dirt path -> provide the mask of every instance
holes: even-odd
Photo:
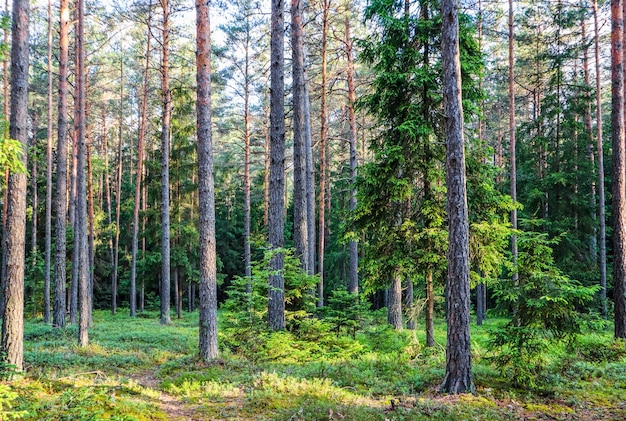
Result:
[[[136,374],[130,377],[130,378],[142,387],[151,389],[159,393],[158,401],[157,403],[163,413],[164,412],[167,416],[167,420],[178,421],[200,421],[202,418],[195,416],[195,412],[193,408],[183,402],[179,399],[159,389],[160,381],[156,376],[154,372],[148,371],[136,373]]]

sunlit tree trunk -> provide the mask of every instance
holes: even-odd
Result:
[[[271,254],[269,269],[268,314],[268,325],[273,330],[285,329],[284,279],[282,273],[284,265],[284,255],[282,249],[284,245],[284,147],[285,134],[284,111],[284,18],[283,13],[284,5],[282,0],[272,0],[271,36],[270,79],[270,153],[269,206],[269,239]]]
[[[198,169],[200,261],[199,348],[201,358],[206,361],[212,360],[218,357],[216,259],[215,218],[214,182],[213,163],[213,148],[211,126],[211,48],[209,10],[210,0],[196,0],[196,7],[197,49],[196,55],[197,71],[197,128],[198,150]]]
[[[516,176],[516,146],[515,107],[514,74],[515,57],[514,56],[514,31],[513,8],[513,0],[509,0],[509,13],[508,17],[509,37],[508,87],[509,95],[509,132],[510,148],[509,152],[510,156],[510,194],[513,201],[517,201]],[[517,264],[518,247],[517,246],[517,237],[514,232],[511,238],[511,246],[513,261],[513,265]],[[517,208],[511,209],[511,226],[513,230],[517,230]],[[513,280],[515,283],[518,279],[517,270],[514,268]]]
[[[57,327],[64,327],[66,323],[66,241],[67,207],[67,148],[68,78],[69,38],[69,0],[61,0],[60,9],[59,56],[58,118],[58,124],[57,131],[58,135],[56,157],[56,185],[55,206],[56,210],[55,227],[55,289],[53,311],[53,325]]]
[[[355,187],[357,172],[357,126],[355,112],[356,95],[355,80],[355,75],[352,45],[353,40],[350,35],[350,19],[348,15],[345,20],[347,67],[348,103],[348,108],[350,131],[349,143],[350,151],[350,181],[351,185],[350,192],[350,211],[355,213],[357,205],[357,192]],[[358,271],[358,242],[354,239],[349,240],[349,259],[350,261],[348,289],[352,294],[358,294],[359,290]]]
[[[319,172],[320,176],[319,187],[319,221],[318,234],[319,238],[318,243],[318,271],[319,275],[318,294],[318,307],[324,306],[324,287],[325,273],[324,266],[326,222],[325,220],[326,200],[326,165],[327,117],[327,47],[328,17],[330,6],[330,0],[323,0],[322,10],[321,71],[321,87],[320,110],[320,135],[319,150],[320,162]]]
[[[626,338],[626,150],[624,128],[624,57],[623,44],[624,40],[623,31],[624,27],[623,0],[611,0],[612,27],[611,38],[612,76],[612,130],[613,164],[612,185],[614,257],[613,282],[614,288],[614,333],[616,338]]]
[[[308,239],[306,191],[306,163],[305,140],[305,91],[303,42],[302,5],[301,0],[291,0],[291,31],[292,63],[292,92],[293,102],[292,106],[293,124],[293,164],[294,184],[293,188],[294,228],[293,234],[295,254],[300,260],[303,269],[307,271],[308,259]]]
[[[161,65],[163,102],[163,109],[161,139],[162,165],[161,166],[161,219],[162,223],[161,240],[161,309],[160,320],[161,324],[167,324],[171,323],[170,310],[170,222],[169,165],[170,132],[171,112],[171,93],[169,85],[169,17],[170,13],[169,0],[161,0],[161,5],[163,9],[162,48],[162,61]]]
[[[47,34],[48,38],[48,49],[47,54],[48,64],[47,68],[48,84],[47,101],[48,99],[47,122],[46,172],[46,199],[45,222],[45,240],[44,263],[44,322],[48,324],[51,322],[51,247],[52,195],[52,141],[52,117],[53,98],[52,93],[53,88],[52,69],[52,0],[48,0],[48,30]]]
[[[76,137],[78,144],[78,152],[76,174],[76,220],[75,239],[74,243],[78,250],[78,276],[77,280],[78,288],[78,312],[79,318],[78,345],[85,348],[88,344],[89,308],[90,303],[89,294],[89,276],[90,272],[88,250],[87,213],[86,136],[86,101],[84,34],[84,7],[83,0],[77,0],[78,24],[76,54],[76,79],[77,101],[76,105],[78,121],[76,123],[77,130]]]
[[[596,82],[596,132],[597,150],[598,172],[598,199],[599,238],[599,253],[601,296],[602,314],[605,319],[607,318],[606,269],[606,226],[605,203],[605,192],[603,154],[603,141],[602,118],[601,95],[601,72],[599,38],[598,7],[597,0],[594,0],[593,6],[594,14],[594,36],[595,58]]]
[[[133,214],[132,242],[131,249],[130,302],[130,314],[133,318],[136,314],[136,288],[138,241],[139,221],[139,212],[141,203],[143,166],[144,157],[147,110],[148,91],[151,41],[150,33],[151,17],[151,10],[148,10],[146,51],[145,58],[145,63],[143,71],[143,84],[141,100],[140,123],[138,137],[137,160],[137,174],[135,188],[135,194]]]
[[[3,271],[4,283],[4,307],[1,344],[2,358],[5,362],[14,366],[20,372],[23,368],[24,298],[24,275],[27,177],[25,173],[13,173],[9,175],[8,192],[7,221],[5,235],[3,240],[6,244],[6,252],[5,267]],[[19,141],[25,150],[21,160],[26,167],[26,157],[28,126],[28,81],[29,59],[29,2],[25,0],[14,0],[12,12],[11,76],[10,138]]]
[[[444,121],[446,146],[446,174],[449,245],[448,254],[447,297],[446,297],[448,321],[446,355],[446,374],[440,390],[449,393],[460,393],[474,391],[471,364],[470,334],[469,231],[463,134],[463,115],[461,85],[461,68],[459,54],[458,0],[442,0],[442,53]]]

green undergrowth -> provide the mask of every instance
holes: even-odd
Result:
[[[472,326],[473,370],[477,390],[475,395],[449,396],[438,394],[437,387],[444,377],[445,357],[445,322],[438,319],[435,328],[436,347],[426,349],[424,332],[396,332],[374,320],[364,322],[361,330],[353,333],[337,333],[332,327],[316,318],[304,319],[287,331],[274,333],[258,329],[251,338],[239,333],[236,341],[220,331],[220,359],[207,364],[197,358],[197,313],[189,314],[167,326],[160,326],[157,312],[133,319],[121,312],[116,315],[95,311],[89,347],[82,349],[76,347],[76,328],[54,329],[37,320],[27,321],[25,331],[25,374],[9,382],[0,383],[0,419],[51,420],[148,420],[187,419],[185,415],[174,416],[161,405],[161,394],[167,394],[180,409],[179,414],[192,414],[196,419],[261,420],[374,420],[555,419],[626,419],[626,407],[623,396],[626,389],[626,344],[612,340],[610,330],[584,334],[574,343],[557,344],[544,357],[545,365],[532,388],[519,387],[506,370],[499,369],[492,361],[494,352],[489,349],[490,330],[503,326],[505,320],[489,319],[482,327]],[[220,324],[228,315],[220,312]],[[154,380],[146,385],[145,377]]]

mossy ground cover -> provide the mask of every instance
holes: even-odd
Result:
[[[482,327],[472,326],[472,333],[476,395],[447,396],[437,393],[437,385],[443,378],[445,362],[445,324],[440,320],[436,326],[437,347],[424,348],[424,336],[421,331],[396,333],[383,325],[371,323],[353,337],[338,334],[316,319],[293,331],[257,334],[245,341],[230,342],[226,332],[221,334],[221,358],[209,365],[196,359],[197,313],[189,314],[167,326],[160,326],[157,313],[146,313],[134,320],[122,311],[115,316],[96,310],[88,349],[76,347],[76,328],[54,329],[37,320],[27,321],[25,335],[25,374],[0,385],[0,420],[12,415],[25,420],[219,420],[460,420],[575,419],[626,420],[626,349],[623,342],[613,342],[611,330],[586,334],[575,344],[555,347],[547,357],[548,364],[532,389],[515,388],[510,378],[493,366],[488,349],[489,330],[503,321],[489,320]]]

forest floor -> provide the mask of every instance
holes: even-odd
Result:
[[[376,323],[369,323],[353,337],[330,331],[315,319],[298,332],[262,333],[247,335],[242,331],[220,329],[220,359],[207,365],[197,358],[197,313],[188,314],[166,326],[159,325],[157,313],[147,312],[132,320],[123,309],[116,316],[104,311],[95,311],[89,347],[82,349],[76,346],[76,328],[54,329],[37,320],[27,321],[25,329],[25,373],[8,382],[0,382],[0,419],[49,420],[347,420],[626,420],[626,350],[623,343],[612,342],[610,330],[585,334],[576,345],[552,349],[536,385],[520,389],[493,365],[487,346],[489,330],[503,321],[489,320],[482,327],[472,326],[473,365],[476,393],[454,396],[438,394],[437,387],[443,378],[445,362],[445,326],[441,320],[436,325],[437,346],[430,349],[423,346],[423,333],[396,332]]]

